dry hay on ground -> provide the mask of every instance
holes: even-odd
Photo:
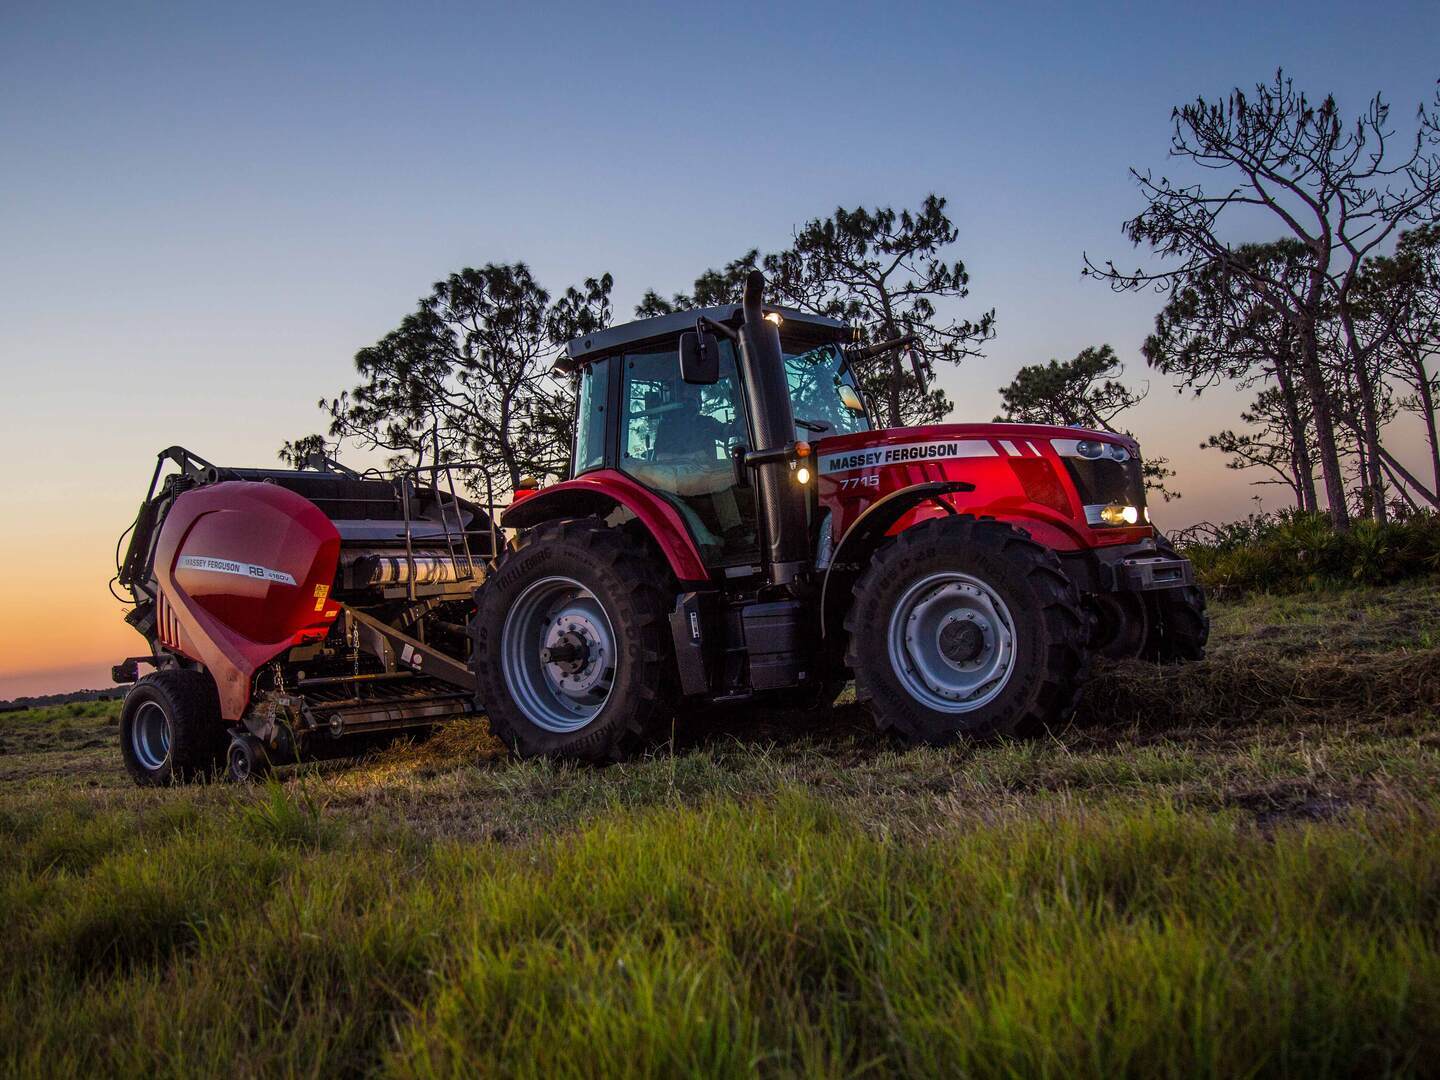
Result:
[[[1138,663],[1119,664],[1101,672],[1087,685],[1079,718],[1085,724],[1140,726],[1226,726],[1260,723],[1273,725],[1310,720],[1335,720],[1376,723],[1440,707],[1440,648],[1345,657],[1325,653],[1304,659],[1278,659],[1261,651],[1237,653],[1191,665],[1164,668]]]

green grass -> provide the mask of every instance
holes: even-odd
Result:
[[[689,719],[673,753],[602,770],[510,762],[477,724],[458,725],[428,741],[254,787],[130,788],[117,759],[112,707],[0,717],[0,1073],[531,1075],[1329,1075],[1429,1073],[1440,1042],[1440,710],[1423,674],[1436,670],[1437,647],[1424,641],[1440,592],[1432,583],[1220,606],[1212,660],[1178,672],[1131,664],[1101,672],[1076,723],[1042,741],[940,750],[901,750],[877,738],[852,706],[820,718],[763,712]]]

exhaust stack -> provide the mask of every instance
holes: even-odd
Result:
[[[759,451],[776,450],[794,441],[794,422],[778,328],[764,318],[763,304],[764,275],[753,269],[746,278],[743,296],[743,325],[739,328],[740,361],[747,405]],[[783,460],[756,465],[760,518],[765,528],[764,560],[770,584],[788,587],[809,568],[804,489],[790,480],[789,467]]]

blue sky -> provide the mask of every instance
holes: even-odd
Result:
[[[844,204],[914,205],[932,189],[948,197],[974,293],[957,315],[996,307],[999,335],[985,357],[944,378],[962,417],[989,419],[1015,367],[1109,341],[1143,380],[1137,349],[1158,303],[1154,296],[1118,297],[1080,277],[1081,254],[1129,255],[1118,226],[1139,207],[1127,166],[1164,167],[1171,105],[1266,78],[1281,64],[1305,87],[1357,108],[1378,89],[1389,97],[1402,130],[1440,77],[1440,4],[1048,5],[528,5],[62,5],[7,2],[0,7],[0,246],[0,428],[7,459],[45,467],[12,481],[27,506],[68,521],[83,507],[84,535],[37,537],[7,529],[0,558],[57,558],[85,568],[75,599],[102,590],[109,545],[130,517],[155,449],[177,441],[220,461],[265,463],[281,440],[319,427],[314,399],[349,385],[351,355],[395,324],[432,280],[466,264],[524,259],[551,290],[608,269],[624,314],[647,287],[672,290],[750,247],[781,247],[795,224]],[[1237,398],[1175,399],[1158,384],[1132,421],[1146,448],[1174,458],[1185,499],[1165,511],[1169,524],[1244,513],[1252,489],[1195,443],[1236,418]]]

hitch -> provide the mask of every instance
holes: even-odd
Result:
[[[133,683],[139,680],[138,665],[142,663],[156,665],[157,661],[154,656],[138,656],[128,658],[111,668],[112,681],[117,684]]]

